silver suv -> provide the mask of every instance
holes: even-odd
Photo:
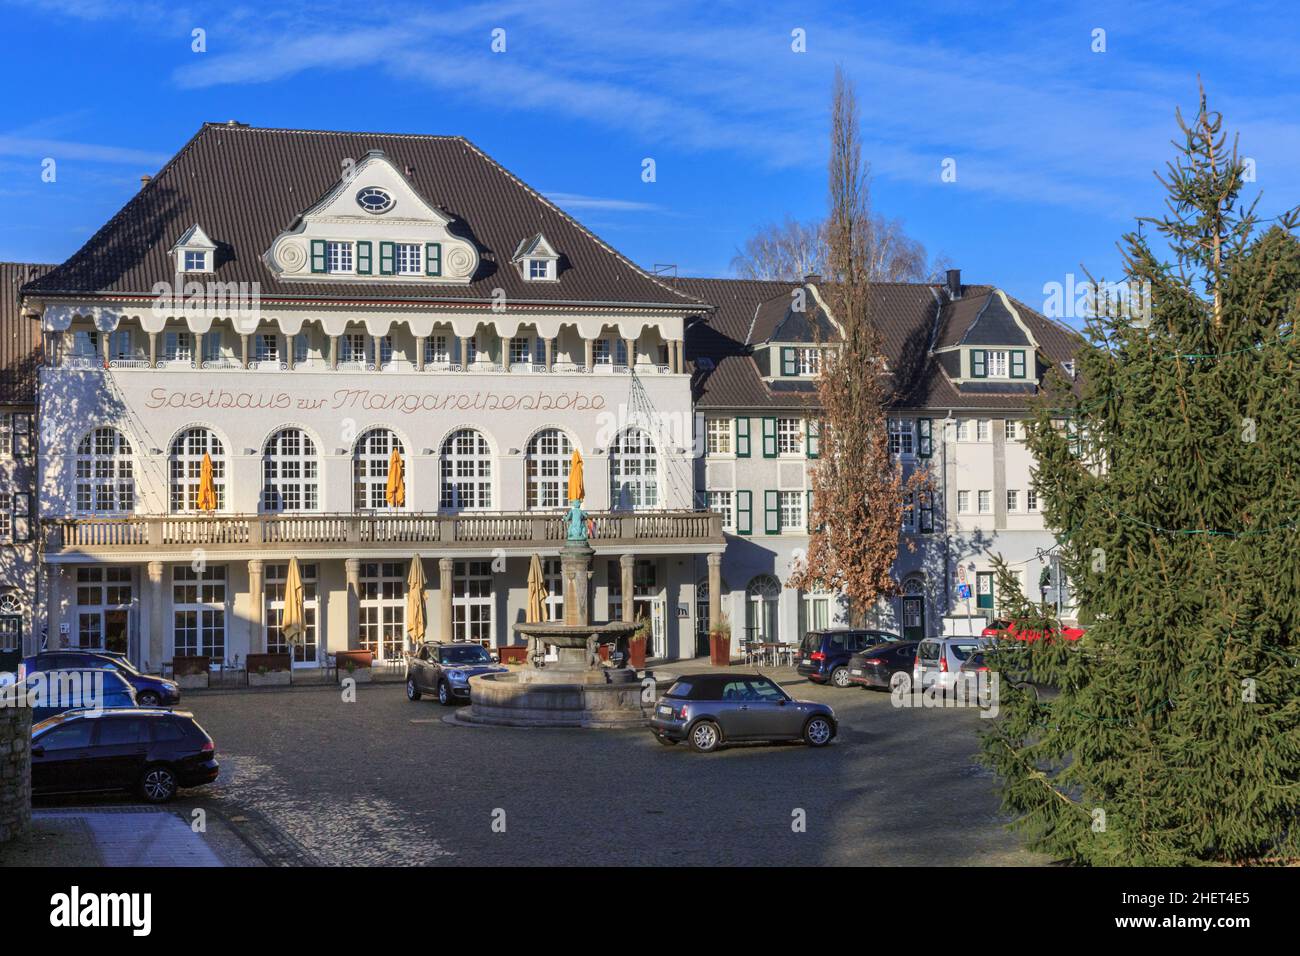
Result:
[[[990,645],[990,639],[979,637],[949,637],[945,638],[926,638],[918,644],[912,677],[914,690],[923,691],[932,686],[946,691],[952,689],[960,679],[959,673],[962,665],[967,659]]]

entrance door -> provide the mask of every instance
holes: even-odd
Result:
[[[977,582],[976,593],[978,609],[992,611],[994,606],[993,572],[978,572],[976,576]]]
[[[109,609],[103,612],[103,646],[106,651],[127,655],[129,647],[129,628],[130,622],[129,609]]]
[[[902,601],[902,636],[905,641],[920,640],[925,636],[924,615],[924,598],[919,596],[903,596]]]
[[[649,601],[651,627],[646,654],[648,658],[664,657],[666,650],[666,604],[664,598],[654,598]]]

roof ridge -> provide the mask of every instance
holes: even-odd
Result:
[[[233,125],[228,122],[206,121],[201,125],[201,130],[212,129],[235,132],[260,132],[333,136],[345,135],[352,136],[370,136],[394,138],[444,140],[449,141],[459,140],[469,143],[464,136],[456,134],[404,133],[362,130],[312,129],[288,127],[260,126],[239,123]]]

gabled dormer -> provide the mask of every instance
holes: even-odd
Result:
[[[382,151],[372,149],[311,207],[303,212],[291,227],[277,237],[263,257],[268,266],[283,280],[333,282],[469,283],[479,264],[479,253],[473,243],[449,231],[453,218],[424,199]]]
[[[200,225],[196,223],[189,228],[177,241],[170,250],[175,260],[175,272],[180,273],[211,273],[215,271],[216,244],[209,238]]]
[[[985,295],[954,300],[946,306],[943,323],[934,351],[949,379],[963,391],[1036,391],[1038,374],[1037,361],[1038,344],[1030,328],[1013,304],[1001,290],[994,289]]]
[[[814,380],[820,375],[822,361],[827,349],[838,348],[843,339],[843,330],[820,295],[814,283],[809,281],[792,288],[789,293],[761,303],[755,311],[748,339],[754,359],[765,379],[795,383],[801,380]]]
[[[511,260],[520,270],[522,277],[525,281],[558,281],[558,264],[559,256],[543,234],[539,233],[533,237],[520,242]]]

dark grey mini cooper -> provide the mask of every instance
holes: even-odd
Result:
[[[694,751],[706,753],[733,742],[801,740],[814,747],[825,746],[836,735],[837,726],[833,710],[825,704],[793,699],[772,680],[760,674],[715,673],[685,676],[677,680],[657,702],[650,723],[650,729],[658,741],[668,746],[687,739]]]

